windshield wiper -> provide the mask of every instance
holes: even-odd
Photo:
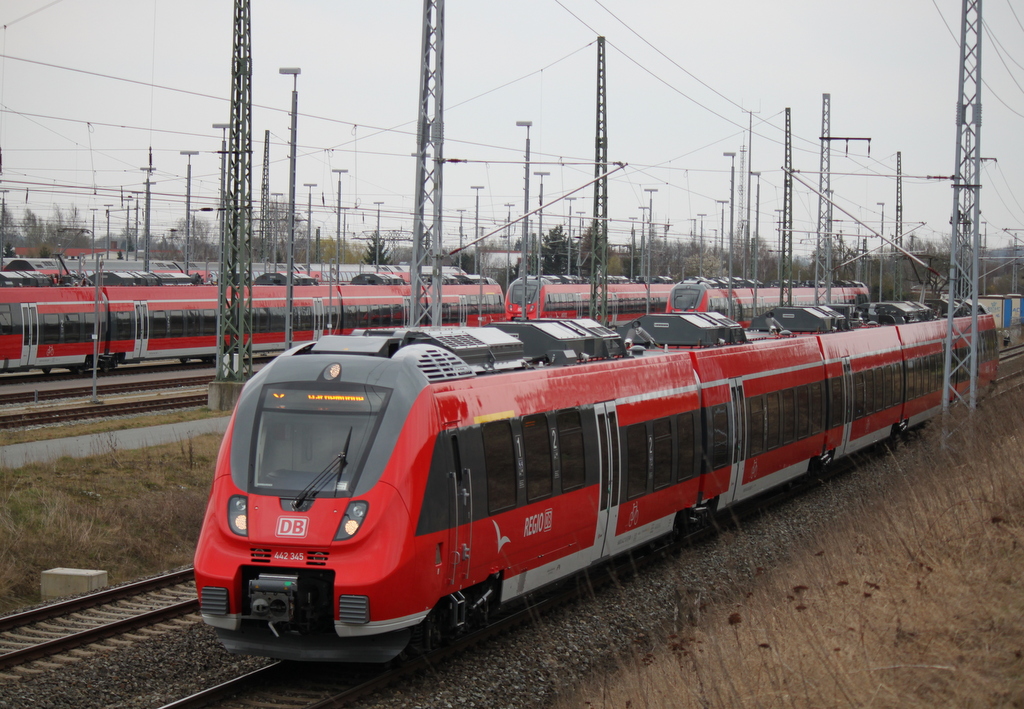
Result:
[[[342,451],[336,456],[331,461],[292,502],[293,510],[299,510],[308,499],[313,499],[324,488],[326,484],[335,474],[335,468],[337,468],[335,485],[340,482],[344,469],[347,464],[347,458],[353,429],[350,428]]]

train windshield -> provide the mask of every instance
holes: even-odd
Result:
[[[303,384],[267,385],[262,393],[252,460],[252,491],[261,494],[293,497],[300,494],[324,497],[349,497],[352,492],[388,400],[389,390],[366,386],[318,388]]]
[[[683,286],[673,290],[672,297],[673,297],[672,308],[675,311],[687,311],[697,309],[704,290],[700,286],[692,287]]]
[[[522,281],[516,281],[510,286],[508,296],[508,302],[512,304],[521,304],[523,299],[523,286]],[[535,282],[528,283],[526,294],[528,304],[535,303],[537,299],[539,290],[539,285]]]

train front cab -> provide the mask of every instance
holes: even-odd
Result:
[[[430,465],[435,432],[440,428],[430,397],[423,395],[424,381],[399,363],[376,357],[330,353],[309,344],[299,354],[280,357],[254,377],[244,389],[222,447],[195,560],[196,576],[204,622],[214,626],[228,651],[307,661],[381,662],[394,658],[409,642],[412,627],[424,619],[435,601],[434,549],[426,562],[414,553],[415,522],[410,507]],[[333,338],[320,341],[329,349]]]

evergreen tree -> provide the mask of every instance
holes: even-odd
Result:
[[[561,224],[548,231],[543,237],[541,246],[542,268],[543,274],[562,275],[567,272],[567,239]]]
[[[390,265],[392,262],[392,257],[391,248],[382,234],[376,231],[373,231],[367,244],[366,250],[363,256],[362,263],[370,265]]]

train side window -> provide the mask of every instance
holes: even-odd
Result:
[[[42,320],[40,344],[59,344],[61,337],[61,324],[58,314],[42,314]]]
[[[854,377],[854,418],[862,418],[865,414],[866,399],[865,396],[865,372],[855,372]]]
[[[585,482],[585,466],[583,434],[579,410],[566,410],[558,413],[556,418],[560,455],[562,487],[563,492],[581,488]]]
[[[902,399],[902,376],[901,378],[902,369],[901,365],[897,363],[893,363],[888,366],[890,374],[891,385],[890,396],[890,405],[894,406],[899,404]]]
[[[765,428],[764,413],[765,415],[764,395],[751,397],[748,401],[747,411],[748,413],[748,422],[747,424],[749,440],[748,447],[748,458],[756,456],[764,452],[765,448],[764,440]]]
[[[94,312],[87,312],[82,314],[82,323],[80,331],[80,342],[91,342],[92,335],[95,331],[96,316]]]
[[[820,381],[809,384],[810,425],[810,434],[813,435],[819,433],[823,430],[824,393],[824,383]]]
[[[531,502],[550,496],[552,492],[552,460],[546,417],[542,414],[524,417],[522,421],[524,441],[524,455],[526,468],[527,488],[527,499]]]
[[[843,381],[841,377],[836,377],[828,380],[830,392],[830,405],[828,427],[832,428],[843,425],[843,419],[845,410],[844,405]]]
[[[180,310],[174,310],[168,312],[168,333],[170,337],[182,337],[184,334],[184,312]]]
[[[718,469],[729,464],[729,436],[728,413],[726,405],[722,404],[712,407],[711,412],[712,434],[712,469]]]
[[[682,481],[690,479],[697,474],[697,467],[698,453],[696,441],[694,434],[694,412],[685,412],[676,417],[678,471],[677,480]]]
[[[879,411],[885,408],[886,400],[886,388],[884,380],[885,370],[885,366],[874,368],[874,411]]]
[[[63,341],[66,343],[77,343],[83,341],[82,332],[82,315],[79,313],[68,313],[64,315],[63,330]]]
[[[13,320],[11,312],[10,305],[4,304],[0,306],[0,335],[9,335],[13,334]]]
[[[653,481],[655,490],[668,486],[672,482],[673,468],[672,433],[670,419],[664,418],[654,421],[653,426]]]
[[[492,514],[512,508],[516,505],[516,460],[510,423],[506,420],[483,424],[482,432],[487,483],[488,510]]]
[[[627,500],[632,500],[646,493],[648,472],[648,450],[649,442],[646,423],[641,423],[628,426],[626,430],[626,451],[627,465],[626,496]]]
[[[796,410],[795,403],[795,390],[791,388],[781,391],[782,407],[782,411],[781,415],[782,423],[782,444],[788,444],[795,439]]]
[[[766,445],[766,450],[770,450],[779,446],[780,442],[781,418],[779,404],[779,392],[771,392],[765,395],[767,432]]]
[[[121,311],[113,313],[113,324],[111,336],[111,340],[118,340],[131,339],[132,322],[133,312]]]
[[[617,424],[617,414],[613,411],[608,414],[609,428],[611,432],[610,440],[611,458],[613,462],[613,469],[617,471],[617,476],[621,479],[622,472],[620,445],[621,432]],[[615,484],[612,488],[611,504],[613,507],[619,505],[619,498],[620,484]]]
[[[809,385],[802,385],[794,389],[795,394],[796,434],[797,439],[803,439],[810,435],[810,418]]]

